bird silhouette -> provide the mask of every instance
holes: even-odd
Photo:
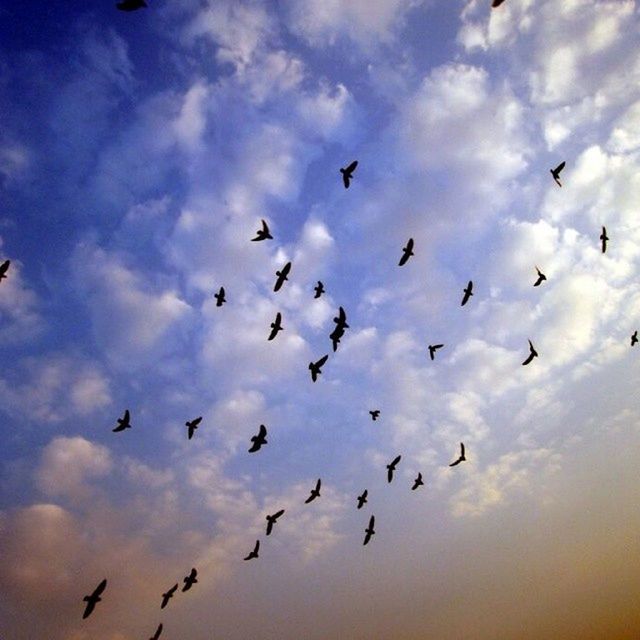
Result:
[[[408,261],[410,257],[414,255],[413,250],[414,242],[413,238],[409,238],[407,245],[403,249],[403,254],[397,266],[403,266]]]
[[[449,465],[451,467],[455,466],[464,461],[466,461],[464,444],[462,442],[460,443],[461,451],[459,458]]]
[[[522,362],[523,367],[524,366],[530,364],[534,358],[538,356],[537,352],[533,346],[531,340],[529,340],[529,343],[530,353],[526,360]]]
[[[373,421],[376,421],[380,414],[380,410],[370,410],[369,412],[371,415]]]
[[[320,298],[323,293],[325,293],[324,285],[321,281],[317,281],[317,285],[314,288],[315,296],[314,294],[314,299]]]
[[[177,583],[165,593],[162,594],[162,598],[161,609],[164,609],[167,605],[169,601],[173,596],[179,585]]]
[[[341,326],[336,326],[335,328],[329,336],[332,342],[332,347],[334,352],[336,351],[341,339],[344,335],[344,328],[340,327]]]
[[[429,354],[432,361],[435,359],[435,353],[436,351],[444,346],[444,344],[437,344],[435,345],[429,345],[428,350],[429,348]]]
[[[366,488],[363,493],[359,496],[357,498],[358,503],[357,508],[357,509],[361,509],[364,504],[367,503],[368,490]]]
[[[604,254],[606,250],[607,246],[607,242],[609,239],[606,232],[606,229],[603,225],[602,230],[602,234],[600,235],[600,239],[602,242],[602,253]]]
[[[107,580],[105,577],[99,584],[93,592],[93,593],[84,597],[83,601],[87,603],[82,618],[85,619],[92,613],[97,603],[101,601],[100,595],[104,592],[107,584]]]
[[[155,633],[149,640],[158,640],[162,632],[163,629],[163,625],[164,624],[160,623]]]
[[[246,561],[259,557],[258,553],[260,546],[260,542],[261,541],[257,540],[256,541],[254,549],[243,559]]]
[[[343,181],[345,188],[349,188],[350,181],[353,177],[353,173],[358,165],[358,160],[354,161],[345,168],[341,168],[340,171],[342,174]]]
[[[546,276],[542,273],[538,267],[536,265],[536,269],[538,276],[538,277],[536,281],[533,286],[538,287],[543,281],[547,280]]]
[[[317,381],[317,376],[321,374],[321,368],[326,362],[328,358],[328,354],[327,354],[314,363],[313,362],[309,363],[309,367],[308,367],[311,372],[311,377],[313,382]]]
[[[268,239],[274,239],[270,233],[269,227],[264,219],[262,219],[262,228],[257,231],[255,237],[250,240],[255,241],[262,241]]]
[[[631,346],[633,347],[638,341],[638,330],[637,330],[632,334],[631,339]]]
[[[193,585],[198,582],[197,577],[197,570],[194,568],[192,568],[190,574],[183,579],[184,583],[182,590],[182,592],[188,591]]]
[[[202,420],[202,416],[193,420],[185,422],[185,426],[189,427],[188,428],[188,440],[192,439],[193,436],[195,431],[198,427],[200,423]]]
[[[267,444],[266,436],[267,432],[265,425],[261,424],[259,428],[259,433],[255,436],[251,436],[252,447],[247,451],[251,452],[255,452],[259,451],[262,446]]]
[[[274,286],[274,292],[279,291],[285,281],[288,280],[288,275],[290,271],[291,267],[291,262],[287,262],[284,266],[281,271],[276,271],[277,280]]]
[[[111,431],[113,432],[120,432],[132,427],[130,423],[130,413],[128,409],[124,413],[123,418],[118,418],[117,421],[118,425]]]
[[[419,472],[417,477],[414,481],[414,483],[411,490],[415,490],[420,486],[424,485],[421,472]]]
[[[365,529],[365,538],[363,544],[363,545],[367,545],[371,538],[375,533],[374,529],[375,521],[375,517],[373,514],[370,518],[369,524],[367,529]]]
[[[273,527],[279,517],[280,518],[284,513],[286,511],[283,509],[274,514],[266,516],[267,523],[266,534],[267,536],[271,534]]]
[[[5,278],[8,276],[6,274],[9,268],[11,261],[7,259],[0,266],[0,281]]]
[[[333,318],[334,323],[339,327],[343,329],[349,328],[349,324],[345,321],[347,320],[346,313],[342,306],[339,306],[338,316]]]
[[[221,286],[218,293],[214,294],[214,298],[216,299],[216,307],[221,307],[226,301],[225,295],[225,291],[224,287]]]
[[[311,502],[317,498],[320,497],[321,479],[318,479],[315,488],[311,490],[310,496],[305,500],[305,504],[307,504]]]
[[[401,455],[398,455],[390,464],[386,466],[387,470],[387,478],[389,483],[391,482],[393,478],[393,474],[396,469],[397,465],[401,459]]]
[[[464,291],[464,295],[461,304],[461,306],[463,306],[468,302],[469,298],[473,295],[472,290],[473,286],[473,282],[469,280],[467,287],[462,291]]]
[[[283,330],[281,323],[282,316],[278,311],[276,316],[275,321],[270,324],[271,330],[268,340],[269,342],[275,338],[279,331]]]
[[[124,0],[115,4],[118,9],[122,11],[129,12],[137,10],[141,8],[147,8],[148,6],[145,0]]]
[[[565,162],[563,161],[554,169],[550,169],[550,171],[556,183],[561,187],[562,185],[560,181],[560,173],[563,169],[565,166]]]

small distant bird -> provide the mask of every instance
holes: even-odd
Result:
[[[339,308],[338,316],[334,317],[333,321],[337,326],[345,329],[350,327],[349,326],[346,321],[347,320],[346,313],[341,305]]]
[[[169,601],[173,596],[179,585],[176,583],[173,587],[169,589],[166,593],[162,594],[162,600],[161,609],[164,609],[167,605]]]
[[[362,495],[358,496],[357,499],[358,502],[357,509],[361,509],[364,504],[367,503],[368,490],[366,488],[362,494]]]
[[[284,514],[285,510],[283,509],[274,514],[266,516],[267,523],[266,536],[270,535],[274,525],[278,519]]]
[[[398,455],[390,464],[386,466],[387,470],[387,476],[389,484],[391,482],[393,478],[393,474],[396,469],[397,465],[401,459],[401,455]]]
[[[162,632],[163,628],[163,624],[161,623],[158,627],[154,635],[148,640],[158,640]]]
[[[325,293],[324,284],[320,281],[318,281],[316,286],[314,288],[315,296],[314,294],[314,299],[320,298],[323,293]]]
[[[469,298],[473,295],[472,291],[473,285],[472,281],[469,281],[467,287],[462,291],[464,291],[464,295],[461,304],[461,306],[463,306],[468,302]]]
[[[606,232],[606,229],[603,225],[602,230],[602,234],[600,235],[600,239],[602,242],[602,253],[604,254],[606,250],[607,244],[607,242],[609,239]]]
[[[281,271],[276,271],[277,280],[274,286],[274,292],[279,291],[285,281],[288,280],[288,275],[290,271],[291,267],[291,262],[287,262]]]
[[[102,594],[106,587],[107,583],[106,577],[96,588],[93,593],[84,597],[83,601],[87,603],[83,615],[83,619],[86,619],[93,611],[97,603],[101,601],[100,595]]]
[[[5,260],[0,266],[0,281],[3,279],[7,277],[6,274],[10,265],[11,260]]]
[[[631,339],[631,346],[633,347],[638,341],[638,330],[637,330],[632,334]]]
[[[369,412],[371,415],[373,421],[376,421],[380,414],[380,410],[370,410]]]
[[[556,183],[561,187],[562,185],[560,181],[560,173],[563,169],[565,167],[565,163],[563,160],[555,169],[551,169],[550,171]]]
[[[408,261],[410,257],[414,255],[413,249],[414,243],[413,237],[408,239],[407,245],[403,248],[403,254],[397,266],[403,266]]]
[[[321,479],[318,479],[315,488],[311,490],[310,496],[305,500],[305,504],[307,504],[311,502],[318,497],[320,497]]]
[[[341,339],[344,335],[344,328],[340,327],[341,326],[336,326],[332,333],[329,336],[332,342],[332,347],[334,352],[336,351]]]
[[[533,286],[536,287],[540,285],[543,281],[547,280],[546,276],[542,273],[538,267],[536,265],[536,269],[538,276],[538,277],[536,281]]]
[[[415,490],[420,486],[424,485],[421,472],[419,472],[417,477],[414,481],[414,483],[411,490]]]
[[[259,428],[259,433],[255,436],[251,436],[252,447],[247,451],[251,452],[255,452],[259,451],[262,446],[267,444],[266,436],[267,432],[265,425],[261,424]]]
[[[256,232],[256,237],[252,238],[252,241],[262,241],[268,239],[274,239],[270,233],[269,227],[264,219],[262,219],[262,228]]]
[[[145,0],[124,0],[115,4],[119,10],[129,12],[137,10],[141,8],[147,8],[148,6]]]
[[[271,330],[268,340],[269,342],[275,338],[279,331],[283,330],[281,323],[282,316],[279,311],[276,316],[275,321],[270,324]]]
[[[493,0],[491,7],[494,8],[499,7],[505,0]]]
[[[309,367],[308,367],[311,372],[311,377],[313,382],[317,381],[317,376],[321,374],[321,368],[326,362],[328,358],[328,354],[327,354],[314,363],[313,362],[309,363]]]
[[[528,364],[532,362],[533,358],[538,356],[537,352],[533,346],[531,340],[529,340],[529,342],[530,354],[522,364],[523,366]]]
[[[118,425],[111,431],[113,432],[120,432],[128,428],[131,428],[132,426],[130,423],[130,413],[128,409],[124,413],[123,418],[118,418],[117,421]]]
[[[375,533],[374,529],[375,521],[375,516],[372,515],[370,519],[369,524],[367,529],[365,529],[365,538],[363,544],[363,545],[367,545],[371,538]]]
[[[225,295],[225,291],[224,287],[221,286],[219,292],[213,295],[216,300],[216,307],[221,307],[226,301]]]
[[[256,543],[254,549],[243,559],[246,561],[257,558],[259,557],[258,553],[260,545],[260,541],[256,539]]]
[[[455,466],[464,461],[466,461],[464,444],[461,441],[460,445],[461,449],[461,453],[458,459],[449,465],[451,467]]]
[[[193,585],[198,582],[197,577],[197,570],[194,568],[192,568],[190,574],[183,579],[184,583],[182,590],[182,592],[188,591]]]
[[[185,426],[189,427],[188,428],[188,440],[192,439],[193,436],[195,431],[202,420],[202,417],[199,417],[195,419],[190,421],[185,422]]]
[[[430,359],[433,361],[435,357],[435,353],[436,351],[444,346],[444,344],[437,344],[435,345],[429,345],[428,350],[429,348]]]
[[[345,188],[349,188],[350,181],[353,177],[353,173],[358,165],[358,160],[354,161],[345,168],[341,168],[340,171],[342,174],[343,181]]]

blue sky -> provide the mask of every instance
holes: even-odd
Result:
[[[637,2],[630,0],[509,0],[492,11],[488,1],[342,0],[158,2],[128,15],[110,5],[76,8],[28,3],[0,9],[0,258],[12,261],[0,287],[0,405],[3,445],[0,451],[0,620],[3,639],[33,638],[45,627],[51,640],[125,640],[150,636],[161,621],[167,638],[420,638],[637,637],[640,626],[631,595],[637,591],[637,479],[639,346],[629,347],[640,321],[638,191],[640,187],[640,68]],[[200,584],[160,612],[160,595],[196,565]],[[82,622],[82,600],[105,576],[110,581],[102,604]],[[339,305],[345,308],[350,326],[335,354],[328,337]],[[246,452],[260,424],[267,424],[269,444],[255,455]],[[318,383],[311,383],[307,363],[330,353]],[[270,538],[264,538],[265,514],[287,509]],[[338,169],[359,160],[351,188],[344,190]],[[274,240],[251,243],[262,218],[268,220]],[[275,272],[291,260],[290,280],[274,294]],[[134,428],[118,435],[110,431],[127,407]],[[385,465],[402,453],[395,482],[387,484]],[[396,266],[409,236],[416,255],[403,267]],[[277,311],[285,329],[270,343],[266,338]],[[303,505],[318,476],[323,480],[322,498]],[[193,440],[187,440],[184,421],[204,416]],[[376,515],[376,537],[363,549],[364,527]],[[451,470],[461,440],[466,443],[468,461]],[[541,356],[523,368],[530,338]],[[459,302],[469,279],[475,295],[463,309]],[[358,512],[355,498],[367,487],[370,504]],[[605,224],[611,241],[603,256],[598,235]],[[224,285],[228,303],[219,309],[212,295]],[[562,188],[548,174],[563,159]],[[242,562],[259,537],[260,559]],[[323,280],[327,295],[313,299],[315,281]],[[549,279],[534,289],[537,264]],[[433,363],[426,347],[444,342]],[[426,487],[409,490],[419,471]]]

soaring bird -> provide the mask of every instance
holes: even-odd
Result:
[[[414,242],[413,238],[409,238],[407,245],[403,249],[403,254],[397,266],[403,266],[408,261],[410,257],[414,255],[413,250]]]
[[[274,292],[279,291],[285,281],[288,280],[288,275],[290,271],[291,267],[291,262],[287,262],[284,266],[281,271],[276,271],[277,280],[274,286]]]
[[[554,169],[550,169],[550,171],[556,183],[561,187],[562,185],[560,181],[560,173],[563,169],[565,166],[565,162],[563,161]]]
[[[84,597],[83,601],[87,603],[83,615],[83,619],[86,619],[93,611],[97,603],[101,601],[100,595],[102,594],[106,587],[107,583],[107,579],[105,577],[100,583],[93,592],[93,593]]]
[[[393,474],[396,469],[397,465],[401,459],[401,455],[398,455],[390,464],[386,466],[387,470],[387,476],[389,484],[391,482],[393,478]]]
[[[281,323],[282,316],[278,311],[276,316],[275,321],[270,324],[271,330],[268,340],[269,342],[275,338],[279,331],[283,330]]]
[[[317,381],[317,376],[321,374],[321,368],[326,362],[328,358],[328,354],[327,354],[321,358],[315,363],[311,362],[308,367],[311,372],[311,377],[313,382]]]
[[[274,514],[266,516],[267,523],[266,536],[270,535],[274,525],[278,519],[284,514],[285,510],[283,509]]]
[[[173,596],[179,585],[177,583],[172,587],[167,591],[168,592],[162,594],[162,598],[161,609],[164,609],[167,605],[169,601]]]
[[[600,235],[600,239],[602,242],[602,253],[604,254],[606,250],[607,244],[607,242],[609,239],[606,232],[606,229],[603,225],[602,230],[602,234]]]
[[[202,417],[199,417],[195,419],[190,421],[185,422],[185,426],[189,427],[188,428],[188,440],[192,439],[193,436],[195,431],[202,420]]]
[[[469,298],[473,295],[472,291],[473,285],[472,281],[469,281],[467,287],[462,291],[464,291],[464,295],[461,304],[461,306],[463,306],[468,302]]]
[[[365,538],[363,544],[363,545],[367,545],[371,538],[375,533],[374,529],[375,521],[375,516],[372,515],[370,519],[369,524],[367,529],[365,529]]]
[[[257,231],[255,237],[250,240],[255,241],[262,241],[268,239],[274,239],[270,233],[269,227],[264,219],[262,219],[262,228]]]
[[[361,509],[364,504],[367,503],[368,490],[366,488],[363,493],[359,496],[357,498],[358,502],[357,509]]]
[[[346,321],[347,320],[346,313],[343,307],[339,306],[338,316],[334,317],[333,320],[336,325],[344,329],[349,328],[349,326]]]
[[[314,288],[315,296],[314,294],[314,299],[320,298],[323,293],[325,293],[324,285],[321,281],[317,281],[317,285]]]
[[[373,421],[376,421],[380,414],[380,410],[376,410],[378,409],[374,410],[370,410],[369,412],[371,415]]]
[[[184,583],[182,590],[182,592],[188,591],[193,585],[198,582],[197,577],[197,570],[194,568],[192,568],[190,574],[183,579]]]
[[[428,350],[429,348],[430,359],[433,361],[435,357],[435,353],[436,351],[444,346],[444,344],[437,344],[435,345],[429,345]]]
[[[305,504],[307,504],[311,502],[318,497],[320,497],[321,479],[318,479],[315,488],[311,490],[310,496],[305,500]]]
[[[341,168],[340,171],[342,174],[343,181],[345,188],[349,188],[350,181],[353,177],[353,173],[358,165],[358,160],[354,161],[345,168]]]
[[[216,307],[221,307],[226,301],[225,294],[225,290],[223,286],[221,286],[218,293],[214,294],[214,298],[216,299]]]
[[[637,330],[632,334],[631,339],[631,346],[633,347],[638,341],[638,330]]]
[[[462,442],[460,443],[461,451],[459,458],[449,465],[451,467],[455,466],[464,461],[466,461],[464,444]]]
[[[244,559],[245,561],[260,557],[259,556],[258,553],[260,546],[260,541],[256,539],[256,543],[254,548]]]
[[[329,336],[332,342],[332,347],[334,352],[336,351],[341,339],[344,335],[344,328],[340,326],[336,326],[335,328]]]
[[[154,635],[148,640],[158,640],[162,632],[163,628],[163,624],[161,623],[160,623]]]
[[[0,281],[3,279],[7,277],[6,274],[10,265],[11,261],[7,259],[0,266]]]
[[[527,365],[532,362],[533,358],[538,356],[537,352],[533,346],[531,340],[529,340],[529,344],[530,352],[529,356],[527,357],[525,361],[523,361],[522,366]]]
[[[124,413],[123,418],[118,418],[117,421],[118,425],[111,431],[113,432],[120,432],[132,427],[130,423],[130,413],[128,409]]]
[[[115,4],[119,10],[129,12],[137,10],[141,8],[147,8],[148,6],[145,0],[124,0]]]
[[[424,485],[421,472],[419,472],[417,477],[414,481],[414,483],[411,490],[415,490],[420,486]]]
[[[267,443],[266,437],[267,431],[265,425],[261,424],[259,428],[259,433],[255,436],[251,436],[252,447],[247,451],[251,452],[255,452],[259,451],[261,447]]]
[[[533,286],[536,287],[540,285],[543,281],[547,280],[547,278],[540,270],[536,265],[536,269],[538,276],[538,277],[536,281]]]

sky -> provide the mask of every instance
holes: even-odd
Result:
[[[164,638],[292,639],[634,639],[640,637],[640,552],[639,547],[640,347],[629,340],[640,327],[640,8],[635,0],[508,0],[493,10],[487,0],[149,0],[146,10],[122,13],[111,3],[0,3],[0,259],[12,261],[0,288],[0,631],[1,640],[131,640],[151,637],[161,622]],[[194,568],[199,582],[160,610],[161,595]],[[340,305],[350,325],[334,354],[329,338]],[[84,599],[106,577],[109,583],[93,614],[83,621]],[[255,454],[247,451],[261,423],[268,427],[268,444]],[[291,260],[290,279],[274,293],[275,271]],[[329,353],[318,382],[312,382],[307,365]],[[338,169],[359,160],[348,191]],[[266,340],[277,311],[285,329],[272,341]],[[250,241],[266,219],[274,239]],[[401,268],[397,263],[410,237],[415,255]],[[387,483],[386,464],[402,455],[393,483]],[[265,516],[286,510],[267,538]],[[127,408],[133,428],[111,432]],[[371,514],[377,531],[366,547],[362,539]],[[190,441],[184,422],[204,417]],[[531,340],[540,356],[523,368]],[[303,503],[321,477],[321,498]],[[549,172],[565,160],[559,188]],[[214,295],[223,285],[228,302],[217,308]],[[598,238],[604,225],[610,240],[604,255]],[[462,441],[467,461],[451,468]],[[474,297],[459,305],[469,279]],[[369,502],[358,511],[357,498],[366,488]],[[244,560],[260,539],[259,559]],[[548,279],[534,288],[538,266]],[[442,344],[432,362],[427,345]],[[313,299],[318,279],[327,293]],[[426,485],[410,490],[419,472]]]

